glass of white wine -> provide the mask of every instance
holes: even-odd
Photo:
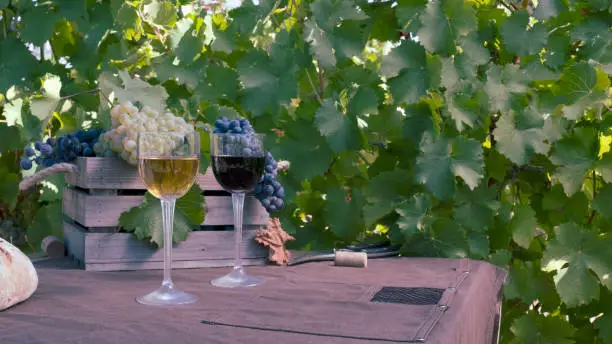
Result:
[[[196,302],[198,297],[175,288],[171,277],[174,210],[176,200],[186,194],[195,181],[199,169],[200,149],[200,140],[198,132],[190,132],[185,134],[162,132],[144,132],[139,135],[137,145],[139,161],[138,168],[140,177],[146,185],[147,190],[161,202],[163,225],[163,241],[164,263],[163,282],[157,290],[136,299],[139,303],[148,305],[161,306],[188,304]]]

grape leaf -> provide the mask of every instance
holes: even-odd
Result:
[[[28,243],[34,247],[40,247],[40,244],[45,237],[51,235],[55,236],[61,239],[63,235],[63,219],[62,206],[61,202],[54,202],[42,206],[37,210],[35,215],[27,229]]]
[[[519,56],[533,55],[541,51],[547,40],[548,34],[545,24],[540,23],[535,23],[532,27],[528,28],[529,20],[529,14],[525,11],[515,11],[500,27],[500,33],[508,51]]]
[[[424,47],[417,42],[407,40],[403,40],[400,45],[394,48],[385,56],[383,58],[381,65],[380,71],[383,76],[390,78],[398,75],[403,69],[412,68],[420,69],[424,68],[427,62],[426,53]]]
[[[558,317],[544,316],[529,313],[514,320],[510,329],[515,336],[517,340],[512,342],[519,344],[574,344],[575,342],[571,336],[577,331],[572,325]]]
[[[490,58],[490,52],[485,48],[480,39],[477,31],[474,31],[467,35],[459,38],[460,45],[462,46],[463,52],[471,65],[482,65],[488,62]]]
[[[314,0],[310,6],[315,19],[316,19],[317,23],[323,30],[327,31],[332,29],[345,20],[363,20],[369,18],[360,8],[356,7],[352,0]]]
[[[22,112],[23,98],[18,98],[4,104],[2,116],[6,119],[8,125],[10,126],[19,125],[23,125],[22,115],[21,110]]]
[[[434,133],[434,123],[429,106],[425,102],[415,104],[411,104],[405,108],[405,117],[402,131],[404,139],[408,140],[417,145],[421,142],[422,138],[425,133]]]
[[[558,166],[554,178],[560,182],[563,186],[565,192],[569,197],[576,192],[581,186],[588,171],[595,167],[599,150],[599,143],[597,131],[591,128],[578,128],[572,136],[565,137],[556,143],[554,150],[550,157],[551,161]]]
[[[22,133],[19,127],[14,126],[10,126],[10,127],[3,123],[0,123],[0,136],[3,140],[0,140],[0,155],[9,152],[7,151],[22,149]]]
[[[453,217],[456,223],[470,230],[480,232],[486,230],[494,215],[499,207],[496,197],[496,189],[487,187],[484,183],[474,190],[464,187],[459,188],[456,198],[456,204],[453,211]]]
[[[504,289],[504,297],[508,299],[519,299],[526,304],[530,304],[540,299],[543,306],[549,309],[554,309],[559,306],[560,301],[559,297],[554,290],[554,282],[550,273],[542,272],[537,264],[515,260],[510,268],[508,281]]]
[[[594,326],[599,332],[599,337],[607,344],[612,344],[612,313],[607,313],[595,320]]]
[[[603,179],[608,183],[612,183],[612,151],[611,153],[610,151],[603,154],[600,161],[597,162],[596,169],[602,176]]]
[[[62,193],[64,188],[66,184],[65,180],[65,176],[62,174],[53,174],[40,183],[41,185],[41,191],[39,201],[42,202],[54,202],[62,200]]]
[[[5,94],[8,89],[13,85],[20,86],[24,84],[24,82],[36,68],[36,61],[32,55],[27,49],[23,43],[11,36],[10,36],[0,41],[0,56],[3,56],[0,60],[0,93]]]
[[[297,81],[295,73],[297,68],[294,59],[293,51],[288,49],[282,49],[289,43],[292,38],[287,34],[281,36],[271,48],[271,52],[269,56],[259,51],[248,54],[241,60],[238,69],[239,78],[244,88],[244,104],[245,108],[256,116],[260,115],[271,106],[274,110],[277,106],[290,103],[292,98],[296,97],[297,93]]]
[[[188,65],[195,59],[202,50],[203,46],[203,39],[201,35],[195,30],[189,30],[181,39],[174,52],[181,62]]]
[[[339,60],[350,59],[355,56],[359,57],[364,49],[370,32],[365,28],[367,27],[360,22],[352,21],[347,21],[342,23],[339,27],[334,28],[331,34],[331,38],[336,56]]]
[[[368,203],[364,208],[364,220],[368,226],[374,223],[379,219],[393,211],[402,200],[401,196],[407,194],[411,188],[406,182],[411,176],[409,172],[401,169],[393,169],[395,170],[382,172],[370,180],[366,185],[364,189],[365,196]]]
[[[452,94],[447,94],[447,104],[448,112],[455,122],[456,127],[459,132],[461,132],[468,127],[473,128],[478,122],[481,117],[486,116],[488,109],[488,100],[486,94],[480,91],[472,94],[468,92],[465,93],[460,91]]]
[[[583,220],[588,217],[589,207],[589,201],[585,193],[580,191],[569,197],[564,192],[562,185],[558,184],[555,184],[550,191],[544,194],[541,205],[543,210],[550,211],[548,218],[550,225],[557,225],[566,222],[574,221],[578,222]]]
[[[533,153],[546,154],[549,150],[550,146],[546,141],[546,137],[542,128],[531,128],[520,130],[517,126],[516,116],[514,112],[510,112],[500,117],[496,124],[493,134],[498,144],[498,150],[511,161],[519,165],[528,163]]]
[[[348,105],[348,112],[355,115],[359,115],[374,114],[378,112],[378,106],[380,102],[379,96],[377,94],[374,90],[368,87],[360,87],[355,94],[351,99]]]
[[[455,188],[455,176],[461,177],[471,189],[475,189],[483,175],[483,163],[482,148],[478,142],[464,137],[457,137],[452,142],[442,137],[434,138],[430,133],[425,133],[420,144],[421,153],[417,158],[417,171],[415,177],[417,182],[424,184],[427,189],[432,192],[435,197],[441,200],[446,200],[454,194]]]
[[[142,21],[138,14],[137,9],[128,3],[124,3],[119,9],[116,13],[116,17],[115,18],[117,22],[123,29],[124,35],[126,40],[137,41],[141,36],[143,34]]]
[[[291,163],[290,174],[300,181],[322,174],[329,168],[332,162],[332,152],[328,146],[325,139],[319,134],[313,123],[304,119],[300,119],[292,122],[290,127],[286,127],[284,136],[280,139],[278,144],[269,148],[275,158],[287,160]]]
[[[438,221],[434,222],[431,229],[428,234],[419,232],[412,236],[403,248],[410,254],[415,254],[420,256],[454,258],[464,258],[468,256],[469,249],[466,234],[461,228],[457,228],[453,222],[448,219],[442,217],[438,217]]]
[[[589,0],[588,2],[590,6],[594,9],[601,11],[607,11],[608,13],[612,13],[612,1],[608,0]]]
[[[360,148],[360,134],[355,117],[341,114],[337,109],[332,99],[326,99],[316,112],[315,121],[320,133],[327,138],[329,146],[334,152],[339,153],[345,150],[355,150]]]
[[[333,50],[332,43],[326,33],[318,26],[314,20],[309,20],[305,22],[306,34],[306,40],[313,48],[316,57],[322,67],[327,68],[334,67],[336,64],[336,58]]]
[[[588,20],[584,20],[577,24],[570,33],[571,40],[579,40],[583,41],[583,45],[580,48],[580,54],[587,59],[580,62],[585,62],[589,58],[598,59],[610,46],[609,42],[612,38],[612,33],[609,29],[608,23],[597,17],[593,17]]]
[[[335,66],[338,59],[350,58],[354,56],[359,56],[363,50],[368,37],[363,27],[356,22],[344,22],[339,26],[332,29],[334,30],[325,31],[318,26],[314,20],[308,20],[306,23],[306,41],[309,42],[313,49],[319,65],[325,68],[330,68]]]
[[[455,40],[460,36],[464,36],[477,28],[475,13],[474,9],[467,3],[461,0],[438,0],[429,2],[425,11],[420,17],[420,21],[423,25],[417,32],[419,39],[428,51],[447,56],[455,52]]]
[[[504,112],[510,108],[510,101],[512,93],[522,93],[527,91],[527,86],[528,78],[526,74],[515,65],[507,65],[502,68],[495,65],[486,71],[487,81],[485,86],[485,90],[489,96],[489,101],[493,111],[500,111]]]
[[[61,79],[57,76],[52,76],[44,80],[41,91],[43,95],[32,100],[30,106],[31,111],[39,120],[44,121],[53,115],[54,111],[58,108],[60,101],[60,93],[62,86]]]
[[[354,240],[364,229],[362,217],[363,196],[361,194],[360,190],[356,189],[351,190],[350,200],[348,200],[344,189],[338,188],[334,188],[327,191],[326,201],[327,201],[324,211],[324,216],[325,222],[329,224],[332,232],[340,238],[347,240]]]
[[[175,65],[173,62],[174,58],[169,56],[161,56],[151,59],[151,65],[154,69],[160,81],[164,82],[170,80],[176,81],[180,85],[184,84],[191,89],[196,88],[201,81],[201,85],[207,85],[205,80],[200,80],[199,76],[200,70],[193,68],[186,68],[180,65]],[[207,94],[210,92],[202,92]]]
[[[20,33],[21,37],[24,41],[32,43],[38,46],[42,45],[51,37],[54,32],[54,27],[57,22],[61,20],[61,18],[57,13],[46,6],[37,6],[23,14],[22,19],[24,26]]]
[[[140,102],[143,106],[147,106],[160,112],[166,112],[166,101],[168,94],[165,88],[160,85],[152,85],[138,78],[131,78],[127,71],[122,70],[118,72],[119,79],[112,74],[107,72],[101,73],[98,80],[102,91],[108,95],[114,94],[120,103],[127,102]]]
[[[396,10],[397,21],[402,31],[407,32],[416,32],[420,28],[421,24],[419,18],[422,13],[426,9],[427,1],[423,0],[399,0]]]
[[[20,177],[15,173],[11,172],[3,166],[0,166],[0,201],[8,205],[9,209],[13,209],[15,207],[20,190],[19,189],[19,185]]]
[[[554,279],[557,290],[563,302],[570,307],[574,307],[586,304],[599,298],[599,283],[604,285],[612,290],[612,281],[609,277],[612,272],[612,252],[608,249],[611,245],[610,238],[599,238],[595,232],[582,229],[573,223],[567,223],[559,226],[556,231],[555,239],[549,242],[542,258],[542,266],[544,271],[557,271]],[[590,273],[591,270],[597,277]]]
[[[381,73],[385,76],[389,78],[388,82],[390,91],[394,99],[398,102],[413,103],[418,101],[421,97],[425,95],[432,82],[432,80],[427,69],[428,68],[425,50],[419,43],[411,41],[403,41],[401,45],[393,49],[388,55],[384,57],[381,67]]]
[[[125,230],[132,232],[140,240],[148,240],[159,247],[163,247],[163,224],[161,204],[159,200],[147,192],[143,203],[121,214],[119,221],[120,226]],[[176,205],[173,230],[173,242],[177,242],[184,241],[192,230],[198,227],[204,220],[204,198],[202,195],[202,191],[196,183],[187,193],[187,194],[176,201]]]
[[[214,35],[214,39],[210,46],[213,51],[219,52],[223,52],[227,54],[231,53],[235,50],[236,46],[236,40],[233,32],[226,30],[220,30],[214,27],[213,31]]]
[[[168,42],[171,49],[175,50],[178,46],[181,40],[187,32],[191,29],[193,25],[193,20],[188,17],[187,18],[183,18],[177,21],[175,26],[168,31]],[[211,16],[207,16],[205,20],[204,20],[207,25],[214,25],[210,21]]]
[[[54,1],[58,9],[59,16],[60,16],[68,21],[73,21],[79,26],[85,28],[90,25],[92,25],[89,14],[86,7],[87,4],[82,2],[67,0],[56,0]],[[94,14],[93,17],[96,19],[100,19]],[[97,21],[94,21],[93,25],[97,24]]]
[[[561,13],[567,11],[567,5],[561,0],[540,0],[537,5],[534,15],[539,20],[546,20],[552,17],[557,17]]]
[[[367,16],[371,18],[372,24],[370,38],[379,40],[380,41],[391,41],[396,39],[398,35],[395,25],[389,25],[390,22],[394,23],[398,21],[396,15],[396,10],[388,4],[375,3],[363,4],[359,4],[365,12]]]
[[[146,4],[143,8],[143,13],[146,19],[158,25],[169,27],[173,27],[177,21],[178,15],[177,10],[171,2],[154,0]]]
[[[431,202],[426,194],[418,193],[400,202],[398,206],[395,210],[400,216],[397,221],[397,225],[405,236],[408,237],[419,231],[423,230],[424,225],[423,223],[424,219],[427,215],[427,211],[431,206]]]
[[[528,205],[519,205],[514,211],[514,213],[509,225],[511,229],[513,241],[523,248],[529,248],[532,239],[534,238],[537,225],[537,221],[535,217],[535,211]]]
[[[607,184],[597,192],[597,195],[591,204],[592,208],[602,215],[608,218],[612,218],[612,209],[610,206],[612,203],[612,184]]]
[[[597,69],[585,62],[573,65],[563,72],[559,81],[558,95],[562,95],[566,105],[563,110],[564,115],[567,119],[576,120],[583,116],[585,109],[590,108],[602,103],[607,99],[605,90],[611,85],[607,75],[598,76]]]
[[[468,241],[468,245],[471,256],[477,258],[488,257],[490,250],[490,245],[488,237],[484,233],[476,232],[470,232],[467,239]]]
[[[570,57],[570,38],[568,35],[560,34],[553,34],[549,36],[547,44],[545,48],[546,52],[544,56],[546,60],[545,62],[549,67],[557,68],[563,65]],[[553,0],[558,1],[560,0]]]

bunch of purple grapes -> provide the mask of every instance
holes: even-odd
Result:
[[[214,122],[215,128],[212,133],[220,133],[243,134],[250,134],[255,133],[248,119],[243,118],[239,119],[234,119],[230,120],[226,117],[222,117],[218,119]]]
[[[277,162],[270,152],[266,152],[265,169],[263,176],[256,186],[254,192],[256,197],[268,212],[279,211],[284,205],[284,190],[277,178]],[[226,117],[221,117],[215,121],[213,133],[243,134],[246,137],[241,137],[240,140],[248,140],[248,134],[253,134],[255,133],[248,119],[243,118],[230,120]],[[260,152],[255,152],[249,148],[247,143],[244,154],[248,156]],[[228,144],[237,139],[233,137],[228,139]],[[243,143],[242,147],[246,146]]]
[[[93,146],[98,140],[99,136],[103,133],[103,129],[91,129],[87,130],[80,130],[75,133],[67,134],[56,139],[51,137],[44,142],[40,141],[34,143],[34,148],[28,146],[24,152],[24,156],[20,162],[21,169],[27,170],[31,169],[34,162],[45,167],[49,167],[57,163],[64,162],[71,162],[79,156],[88,157],[94,156]]]
[[[263,177],[254,189],[255,196],[261,203],[268,212],[279,211],[284,206],[284,189],[281,184],[277,180],[277,162],[270,152],[266,152],[265,169]]]

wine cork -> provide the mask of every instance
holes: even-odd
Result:
[[[46,253],[48,257],[53,259],[57,259],[61,258],[65,256],[65,250],[64,243],[55,236],[48,236],[43,239],[41,246],[42,250]]]
[[[335,258],[334,262],[336,266],[355,267],[360,267],[364,268],[367,267],[367,254],[364,252],[360,252],[344,251],[338,250],[340,251],[335,251]]]

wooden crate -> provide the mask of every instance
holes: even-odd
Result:
[[[64,225],[64,239],[68,253],[84,270],[99,271],[154,269],[163,269],[163,251],[147,243],[136,239],[131,233],[118,232],[119,216],[125,211],[140,204],[144,198],[145,187],[138,176],[136,168],[116,158],[77,158],[76,163],[79,172],[66,174],[67,187],[63,190],[63,211],[66,218]],[[233,217],[231,196],[223,191],[209,169],[206,174],[198,176],[197,181],[204,192],[206,208],[206,217],[199,230],[191,233],[186,241],[173,245],[173,268],[189,268],[231,266],[234,258],[233,233]],[[268,222],[268,214],[254,197],[246,196],[243,222],[245,227],[242,254],[244,265],[265,265],[268,250],[254,241],[255,230]]]

